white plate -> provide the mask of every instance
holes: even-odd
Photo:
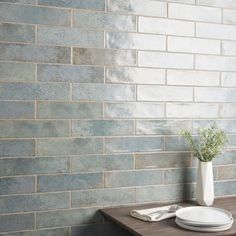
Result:
[[[233,218],[232,217],[229,221],[219,224],[221,223],[215,223],[217,224],[212,223],[208,223],[202,222],[201,223],[193,221],[187,220],[188,221],[180,219],[177,216],[177,218],[181,223],[192,226],[202,226],[202,227],[206,226],[211,227],[224,226],[230,224],[234,223],[233,222]]]
[[[183,224],[179,222],[177,218],[176,219],[176,224],[185,229],[192,230],[190,231],[205,232],[218,232],[225,231],[231,228],[232,226],[232,224],[227,225],[223,227],[222,226],[220,227],[196,227]]]
[[[197,224],[200,225],[217,226],[229,224],[229,223],[232,219],[232,214],[225,210],[219,208],[195,206],[196,207],[188,207],[180,209],[176,211],[176,217],[183,221]]]
[[[196,227],[214,227],[214,228],[216,227],[221,228],[219,227],[224,227],[228,225],[233,224],[233,219],[232,219],[228,222],[225,224],[211,224],[201,223],[197,223],[195,222],[182,220],[178,218],[176,218],[178,221],[179,222],[182,224],[183,224]]]

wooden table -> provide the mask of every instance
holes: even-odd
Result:
[[[215,200],[214,206],[219,207],[225,209],[229,211],[233,214],[234,219],[234,223],[231,229],[227,231],[215,233],[202,233],[191,231],[186,230],[181,228],[175,224],[175,220],[174,218],[151,223],[142,221],[134,218],[129,215],[130,211],[133,209],[142,209],[161,206],[166,204],[148,204],[136,206],[123,207],[107,208],[101,210],[102,214],[111,221],[116,224],[117,224],[124,229],[128,231],[132,234],[138,236],[192,236],[196,236],[200,235],[207,236],[219,235],[226,236],[236,236],[236,197],[231,197],[225,198]],[[184,202],[180,204],[183,206],[188,206],[195,205],[195,203],[191,202]]]

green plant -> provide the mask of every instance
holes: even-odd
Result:
[[[229,141],[228,140],[226,133],[222,129],[218,128],[216,124],[215,123],[211,126],[212,127],[199,129],[199,138],[194,139],[190,132],[188,131],[182,131],[181,134],[185,137],[187,145],[188,145],[190,149],[193,153],[199,160],[203,162],[207,162],[212,161],[212,159],[222,152],[224,148],[225,143]]]

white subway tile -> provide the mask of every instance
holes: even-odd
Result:
[[[166,114],[167,118],[216,118],[218,115],[218,105],[216,104],[196,103],[167,103],[166,106]]]
[[[203,23],[197,23],[196,26],[196,36],[199,37],[209,38],[218,39],[223,39],[236,40],[236,26],[230,25],[215,24]]]
[[[169,2],[183,3],[191,4],[195,4],[195,0],[166,0]]]
[[[224,9],[223,12],[223,23],[230,24],[236,24],[236,10],[232,10]]]
[[[222,54],[225,55],[236,55],[236,42],[228,41],[223,41],[222,44]]]
[[[150,67],[157,67],[170,68],[189,69],[193,69],[194,58],[193,55],[187,54],[168,53],[162,52],[164,53],[158,52],[146,52],[142,51],[138,53],[138,60],[139,66]]]
[[[130,49],[151,50],[165,50],[166,48],[166,36],[160,35],[143,34],[133,33],[128,33],[112,32],[108,32],[107,35],[107,44],[108,48],[126,49]]]
[[[236,102],[236,89],[228,88],[203,88],[197,87],[199,88],[195,88],[195,101],[200,102]]]
[[[170,18],[179,19],[189,20],[198,21],[212,22],[219,23],[221,22],[221,9],[219,8],[206,7],[198,6],[183,4],[170,3],[169,6],[169,16]]]
[[[108,10],[111,11],[117,12],[126,13],[141,15],[153,16],[162,17],[166,17],[167,15],[167,3],[165,2],[149,0],[141,0],[143,1],[137,0],[108,0]]]
[[[167,84],[172,85],[183,85],[202,86],[215,86],[219,85],[220,73],[218,72],[197,71],[191,70],[168,70],[167,73]]]
[[[212,6],[216,7],[231,8],[236,8],[236,1],[234,0],[196,0],[196,3],[200,5]]]
[[[221,82],[222,86],[231,87],[229,86],[233,87],[236,87],[236,73],[232,72],[222,72],[221,77]]]
[[[169,36],[168,39],[168,51],[175,52],[185,52],[194,53],[213,54],[220,54],[221,45],[220,44],[220,40],[199,39],[196,38],[178,37]]]
[[[198,69],[207,70],[226,71],[236,71],[236,57],[217,56],[205,55],[196,55],[195,62],[195,68]]]
[[[236,104],[220,104],[219,109],[220,117],[223,118],[236,118]]]
[[[176,35],[183,36],[194,36],[194,23],[185,21],[166,19],[157,18],[143,17],[139,17],[139,32],[153,33],[162,34]]]
[[[144,85],[139,85],[137,89],[137,97],[138,101],[192,101],[193,99],[193,89],[190,87],[186,87],[168,86],[164,86]]]

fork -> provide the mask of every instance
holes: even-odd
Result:
[[[170,213],[174,212],[179,209],[180,206],[176,204],[175,205],[171,205],[168,210],[161,210],[149,213],[148,215],[150,216],[154,214],[160,213],[162,214],[160,214],[156,217],[154,218],[156,219],[160,218],[162,216],[166,213]]]

